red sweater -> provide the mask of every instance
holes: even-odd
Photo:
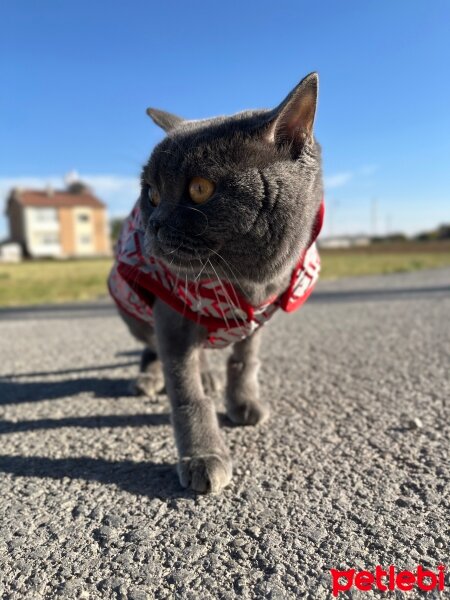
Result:
[[[123,225],[116,252],[116,261],[110,274],[108,282],[110,293],[120,309],[135,318],[153,325],[153,314],[152,305],[154,297],[158,297],[184,316],[204,326],[209,331],[204,346],[211,348],[222,348],[247,337],[256,329],[262,325],[280,308],[286,312],[292,312],[298,308],[307,300],[318,278],[320,269],[320,259],[315,243],[322,226],[324,211],[323,201],[316,219],[311,243],[293,270],[289,286],[281,295],[269,298],[259,306],[251,306],[227,280],[203,279],[196,281],[178,277],[161,259],[144,255],[142,250],[144,230],[141,221],[139,205],[137,203],[132,212]]]

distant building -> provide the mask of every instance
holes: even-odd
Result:
[[[371,238],[369,236],[359,235],[355,235],[353,236],[340,236],[324,238],[320,238],[318,243],[320,248],[329,249],[351,248],[354,247],[364,247],[369,246],[371,242]]]
[[[110,255],[111,251],[106,208],[105,204],[95,197],[82,182],[72,182],[64,191],[55,191],[49,187],[47,190],[28,190],[12,189],[7,202],[6,214],[9,220],[10,241],[20,244],[25,255],[33,258],[42,257],[64,258],[69,257],[89,257]]]
[[[20,262],[22,255],[22,249],[20,244],[8,240],[0,242],[0,262]]]

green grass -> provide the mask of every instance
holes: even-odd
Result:
[[[111,259],[98,259],[94,260],[44,261],[27,261],[17,264],[0,264],[0,306],[6,306],[90,300],[104,296],[108,293],[106,285],[106,279],[112,263]]]
[[[379,253],[356,251],[321,250],[322,272],[321,277],[325,279],[335,279],[356,276],[407,272],[440,267],[450,266],[450,252],[417,252],[393,253],[379,252]]]
[[[107,295],[106,279],[112,263],[111,259],[95,259],[91,260],[47,261],[27,261],[17,264],[0,264],[0,306],[9,306],[91,300]],[[329,279],[365,275],[413,271],[423,269],[450,266],[450,245],[443,244],[437,249],[419,245],[390,248],[372,246],[367,249],[333,250],[322,250],[322,279]]]

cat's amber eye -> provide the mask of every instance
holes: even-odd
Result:
[[[154,207],[158,206],[160,202],[160,196],[158,192],[154,187],[150,186],[148,188],[148,197],[151,203]]]
[[[189,193],[190,197],[195,204],[200,204],[205,202],[210,199],[213,194],[215,190],[215,184],[209,180],[202,177],[194,177],[189,184]]]

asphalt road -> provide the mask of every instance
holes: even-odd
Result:
[[[330,568],[372,569],[376,565],[415,568],[418,563],[430,568],[449,563],[450,521],[450,269],[435,271],[323,283],[304,308],[294,315],[278,315],[267,327],[263,352],[262,389],[274,412],[268,423],[256,429],[232,427],[224,422],[225,436],[231,448],[235,466],[233,483],[219,496],[196,496],[180,488],[174,468],[176,458],[165,395],[151,399],[128,396],[128,383],[137,368],[139,346],[129,336],[108,302],[70,307],[0,311],[0,599],[142,599],[331,598]],[[212,353],[214,368],[223,373],[224,354]],[[367,598],[372,594],[357,592],[340,597]],[[450,581],[441,597],[450,598]]]

